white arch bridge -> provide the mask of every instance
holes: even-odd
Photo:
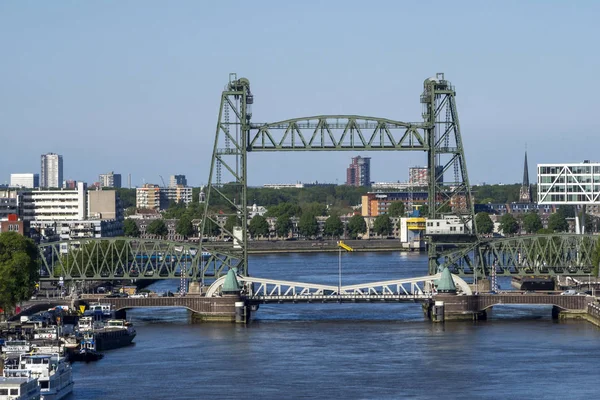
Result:
[[[339,286],[269,279],[238,275],[236,277],[242,288],[242,295],[251,303],[260,303],[339,302],[410,302],[430,300],[436,292],[435,281],[441,278],[441,273],[413,278],[383,281]],[[217,279],[207,290],[206,297],[220,297],[226,276]],[[458,294],[472,295],[472,291],[466,282],[457,275],[452,275]]]

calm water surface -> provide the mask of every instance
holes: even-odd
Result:
[[[424,320],[419,304],[289,304],[285,305],[263,305],[249,326],[229,324],[189,324],[187,310],[135,310],[128,312],[128,317],[135,323],[138,333],[133,346],[106,352],[105,358],[97,363],[74,364],[75,389],[71,399],[309,399],[431,399],[508,399],[583,399],[596,398],[600,361],[600,329],[586,322],[560,323],[552,321],[550,307],[495,307],[491,320],[475,323],[450,323],[434,325]],[[321,283],[338,284],[338,254],[288,254],[250,257],[250,271],[255,276]],[[426,255],[387,253],[355,253],[342,256],[343,283],[356,283],[426,275]],[[175,290],[179,281],[164,281],[153,285],[156,291]],[[508,280],[499,280],[503,288],[509,289]]]

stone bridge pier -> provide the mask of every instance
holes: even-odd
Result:
[[[488,312],[496,305],[510,304],[515,305],[552,305],[552,317],[556,319],[561,318],[570,318],[586,312],[587,304],[593,300],[587,296],[567,296],[543,294],[487,294],[471,295],[437,294],[430,302],[423,305],[423,309],[426,317],[435,322],[458,320],[483,320],[487,319]]]
[[[113,309],[120,313],[124,312],[129,309],[138,308],[185,308],[191,311],[191,318],[192,322],[231,322],[246,323],[250,320],[251,314],[251,307],[247,305],[247,301],[239,295],[224,295],[216,297],[207,297],[189,294],[185,296],[165,297],[129,298],[111,298],[87,299],[88,303],[95,302],[110,303]]]

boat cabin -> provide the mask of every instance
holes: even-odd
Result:
[[[40,400],[40,388],[37,379],[32,378],[30,372],[26,370],[5,370],[5,377],[0,377],[0,400],[18,400],[22,399],[33,400]]]
[[[2,352],[8,354],[12,354],[16,353],[20,354],[25,353],[31,351],[31,344],[26,340],[7,340],[2,347]]]
[[[36,329],[34,332],[34,339],[56,340],[58,339],[58,333],[57,328],[58,327],[54,326],[53,327],[41,328]]]
[[[107,303],[91,303],[88,309],[83,312],[84,316],[95,316],[100,315],[101,317],[105,317],[110,318],[112,315],[111,304]]]

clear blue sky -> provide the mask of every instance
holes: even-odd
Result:
[[[8,181],[11,172],[40,172],[40,153],[55,152],[64,155],[64,178],[94,182],[100,173],[111,171],[132,175],[133,184],[159,183],[158,175],[186,174],[191,185],[206,183],[221,92],[231,71],[250,79],[255,99],[253,121],[264,122],[321,114],[359,114],[408,121],[420,121],[419,97],[424,79],[442,71],[456,87],[458,108],[471,184],[520,182],[524,148],[528,148],[531,178],[534,182],[536,162],[575,162],[587,159],[599,161],[600,57],[598,50],[600,3],[591,1],[506,1],[502,2],[458,1],[178,1],[6,1],[0,2],[0,134],[3,152],[0,158],[0,182]],[[249,183],[312,181],[343,183],[352,152],[250,155]],[[363,153],[372,156],[373,181],[406,181],[408,166],[426,164],[423,153]]]

